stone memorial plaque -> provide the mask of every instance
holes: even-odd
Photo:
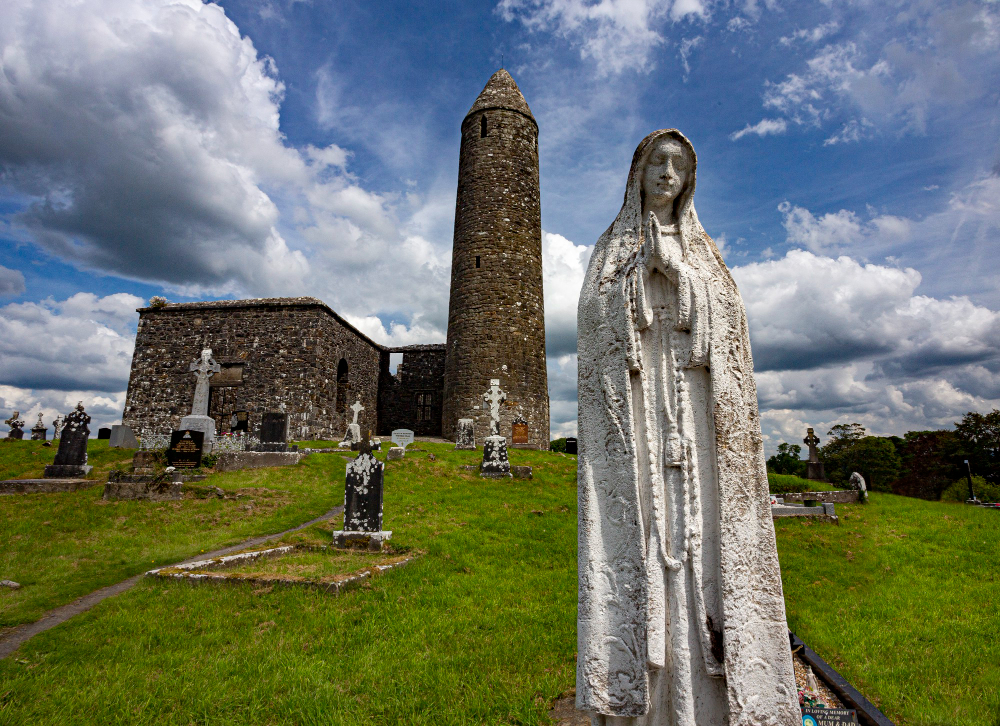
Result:
[[[170,446],[167,451],[167,457],[169,465],[178,468],[194,468],[199,466],[201,462],[204,439],[204,433],[196,430],[180,430],[172,432]]]
[[[527,422],[519,421],[512,424],[512,444],[529,444],[529,428]]]
[[[572,437],[566,438],[566,446],[565,453],[570,454],[576,455],[578,453],[577,446],[577,439]]]
[[[249,432],[249,413],[245,410],[238,410],[233,412],[231,419],[231,424],[230,429],[232,433],[243,432]]]
[[[858,726],[859,723],[857,718],[856,711],[852,709],[834,708],[823,709],[817,708],[802,708],[802,722],[803,726]]]
[[[414,433],[412,430],[404,429],[396,429],[391,432],[391,441],[401,447],[405,450],[406,446],[414,442]]]
[[[354,532],[380,532],[382,527],[383,484],[384,480],[384,463],[378,460],[367,450],[363,449],[361,454],[346,466],[346,476],[344,530]]]
[[[98,431],[98,437],[97,435],[98,440],[109,440],[111,437],[111,429],[102,427]]]

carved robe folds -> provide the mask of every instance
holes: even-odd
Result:
[[[649,135],[636,150],[621,213],[595,246],[580,299],[578,323],[579,393],[579,594],[577,707],[591,712],[595,723],[620,724],[791,726],[800,722],[770,509],[746,319],[739,293],[713,242],[700,225],[692,203],[696,160],[689,142],[678,131],[666,130]],[[647,173],[653,151],[667,143],[688,166],[677,176],[669,163],[662,177]],[[666,211],[642,212],[653,182],[668,190]]]

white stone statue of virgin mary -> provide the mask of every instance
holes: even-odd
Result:
[[[578,316],[579,406],[579,578],[577,708],[590,712],[594,725],[633,724],[672,726],[792,726],[800,721],[769,497],[746,316],[739,292],[716,247],[698,220],[693,203],[697,160],[691,142],[674,129],[651,133],[638,146],[631,165],[621,212],[596,244],[581,293]]]

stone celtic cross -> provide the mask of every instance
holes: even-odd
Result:
[[[221,367],[212,357],[213,351],[207,347],[202,352],[199,360],[190,364],[189,371],[196,373],[196,386],[192,406],[191,415],[207,416],[208,412],[210,377],[221,371]]]
[[[803,439],[803,443],[807,444],[809,448],[809,457],[808,461],[815,463],[819,461],[817,449],[817,446],[820,442],[819,438],[815,435],[813,427],[809,427],[807,430],[807,436]]]
[[[357,400],[350,408],[354,413],[352,424],[358,424],[358,417],[361,411],[366,409],[360,404],[360,400]]]
[[[500,407],[506,400],[506,393],[499,388],[500,379],[491,379],[490,384],[490,388],[487,392],[483,394],[483,400],[489,406],[490,416],[490,435],[495,436],[500,435]]]

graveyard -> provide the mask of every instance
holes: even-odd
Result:
[[[511,466],[532,466],[532,479],[490,479],[475,472],[482,450],[456,450],[453,444],[418,441],[385,467],[384,526],[394,532],[384,552],[325,555],[319,549],[232,570],[245,577],[290,575],[308,583],[403,557],[411,560],[334,596],[318,589],[246,582],[197,583],[143,577],[134,587],[32,638],[0,663],[0,716],[9,723],[75,722],[548,723],[549,708],[574,686],[576,583],[576,457],[556,452],[511,450]],[[840,525],[775,520],[789,627],[897,724],[979,724],[992,707],[990,689],[1000,675],[1000,644],[991,630],[1000,585],[989,569],[1000,553],[995,537],[995,511],[875,493],[868,504],[837,505]],[[307,455],[298,465],[212,474],[188,487],[182,501],[103,501],[100,485],[74,492],[0,497],[0,538],[9,543],[0,557],[2,573],[23,585],[0,599],[0,635],[102,586],[260,535],[277,533],[324,515],[343,503],[345,470],[357,451]],[[261,546],[329,544],[344,518],[336,514]],[[41,448],[40,442],[0,446],[4,472],[10,464],[27,477],[24,447]],[[91,440],[92,461],[122,453]],[[215,486],[233,499],[204,495]],[[389,447],[373,453],[384,463]],[[335,442],[299,442],[316,448]]]
[[[485,3],[13,0],[0,8],[0,725],[213,724],[620,726],[1000,726],[1000,292],[992,263],[1000,229],[1000,147],[995,147],[1000,1],[859,3],[683,0],[495,0]]]

